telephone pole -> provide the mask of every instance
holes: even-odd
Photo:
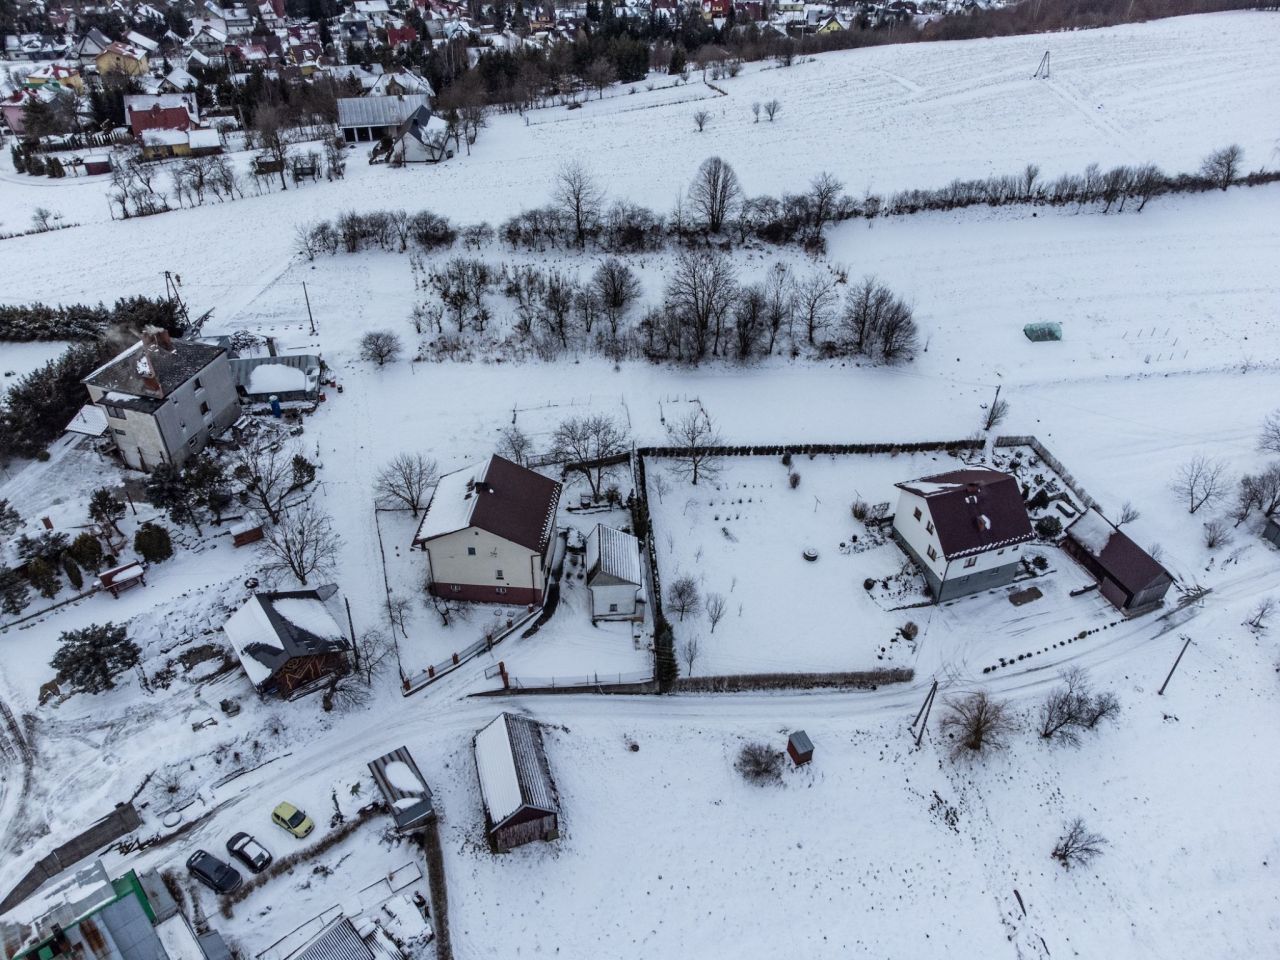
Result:
[[[302,287],[310,324],[310,332],[313,337],[316,333],[316,330],[313,316],[309,301],[309,297],[307,291],[306,283],[302,281]]]
[[[1166,688],[1191,642],[1191,637],[1184,637],[1184,644],[1178,655],[1165,680],[1157,692],[1158,695],[1163,696]]]
[[[182,318],[184,327],[189,323],[189,316],[187,308],[181,297],[179,290],[180,276],[174,275],[170,270],[165,270],[163,274],[165,283],[166,299],[176,314]]]
[[[923,735],[926,729],[931,710],[939,685],[938,681],[934,679],[930,689],[913,723],[909,729],[913,728],[919,723],[919,730],[916,737],[915,746],[920,747]]]

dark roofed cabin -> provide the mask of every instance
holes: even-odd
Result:
[[[477,734],[474,740],[474,754],[485,808],[488,836],[496,851],[502,853],[535,840],[552,840],[558,838],[558,804],[538,725],[526,718],[503,713]]]
[[[1099,582],[1099,592],[1118,609],[1128,616],[1139,615],[1159,606],[1173,581],[1172,577],[1158,562],[1126,535],[1095,511],[1089,509],[1067,529],[1062,548],[1086,569]]]

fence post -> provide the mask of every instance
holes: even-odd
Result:
[[[459,665],[459,656],[455,651],[452,656],[452,662],[454,666]]]

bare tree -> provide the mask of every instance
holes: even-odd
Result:
[[[702,360],[709,351],[718,356],[724,320],[734,302],[737,287],[733,266],[727,257],[706,251],[690,251],[681,254],[669,276],[665,291],[665,301],[668,313],[679,325],[682,335],[677,345],[683,357],[686,345],[693,360]]]
[[[386,632],[376,628],[368,630],[357,636],[353,649],[352,675],[366,686],[370,686],[386,667],[394,655],[394,644],[391,638]]]
[[[1086,673],[1080,667],[1072,667],[1062,674],[1063,685],[1053,689],[1048,693],[1039,710],[1038,729],[1039,735],[1046,740],[1058,739],[1069,744],[1079,742],[1078,730],[1083,724],[1084,713],[1091,698]]]
[[[399,337],[393,332],[386,330],[368,332],[360,340],[360,354],[363,359],[374,361],[380,367],[397,358],[402,350],[402,345]]]
[[[758,123],[761,110],[761,103],[758,101],[754,101],[751,105],[751,109],[755,123]]]
[[[1140,511],[1129,501],[1125,501],[1121,508],[1116,524],[1117,528],[1140,519],[1141,515]]]
[[[591,284],[608,321],[612,338],[617,339],[620,323],[627,310],[639,297],[641,290],[639,281],[632,269],[616,257],[608,257],[600,264],[592,275]]]
[[[768,119],[771,123],[780,111],[782,106],[779,100],[772,99],[764,103],[763,108]]]
[[[1224,191],[1234,182],[1238,176],[1243,159],[1243,150],[1239,145],[1234,144],[1213,152],[1203,162],[1201,168],[1202,175]]]
[[[1260,600],[1245,623],[1251,630],[1258,631],[1266,629],[1267,621],[1275,608],[1275,600],[1271,597],[1267,597]]]
[[[659,472],[655,472],[652,479],[653,486],[655,491],[658,495],[659,502],[662,503],[667,492],[669,492],[670,486],[665,474]]]
[[[327,575],[336,567],[340,538],[333,528],[331,517],[318,508],[308,503],[289,510],[267,532],[262,542],[265,556],[264,570],[270,575],[291,574],[303,586],[307,586],[311,577]]]
[[[1189,513],[1193,514],[1206,505],[1211,505],[1221,500],[1225,494],[1227,489],[1226,466],[1220,461],[1214,460],[1198,454],[1178,468],[1174,476],[1171,486],[1174,493],[1186,501]]]
[[[253,129],[266,155],[278,168],[282,190],[287,190],[285,170],[290,148],[285,110],[282,105],[262,104],[253,113]]]
[[[677,577],[668,585],[666,600],[668,607],[678,613],[682,623],[686,614],[695,612],[701,605],[701,599],[695,579],[692,575],[685,574]]]
[[[977,755],[985,750],[1002,748],[1013,729],[1014,724],[1005,704],[991,699],[985,691],[977,691],[949,700],[941,724],[943,732],[953,739],[952,756]]]
[[[393,635],[396,630],[400,631],[401,635],[408,639],[407,627],[406,625],[413,608],[412,600],[408,596],[389,591],[387,598],[386,620]]]
[[[698,110],[693,115],[693,119],[697,131],[701,133],[711,118],[710,112],[703,110]]]
[[[404,453],[396,456],[379,471],[375,483],[375,492],[380,499],[399,501],[410,508],[415,518],[424,505],[427,493],[437,482],[439,475],[436,461],[419,454]]]
[[[1264,420],[1258,443],[1259,449],[1280,455],[1280,410],[1276,410],[1266,416]]]
[[[783,768],[783,753],[763,743],[753,742],[744,744],[735,763],[735,768],[748,782],[758,785],[764,785],[780,782]]]
[[[1085,703],[1081,717],[1081,724],[1087,729],[1093,729],[1104,720],[1117,718],[1120,708],[1120,703],[1116,695],[1108,691],[1104,691],[1092,695]]]
[[[814,346],[817,333],[827,327],[830,323],[832,310],[837,301],[835,279],[826,271],[816,270],[804,280],[796,283],[794,290],[794,300],[799,318],[805,329],[806,339],[810,346]]]
[[[627,450],[627,435],[615,419],[606,415],[598,414],[590,416],[570,418],[562,422],[553,433],[553,452],[557,459],[578,466],[590,485],[593,499],[599,500],[604,466],[601,461],[621,454]]]
[[[830,173],[822,172],[811,181],[808,197],[810,210],[811,228],[811,237],[816,240],[821,237],[825,224],[835,217],[844,185]]]
[[[718,157],[710,157],[702,163],[690,187],[688,197],[690,205],[710,233],[718,233],[739,208],[742,201],[742,190],[737,176],[733,168]]]
[[[982,419],[982,426],[984,430],[989,431],[1004,422],[1008,414],[1010,404],[1005,400],[995,399],[984,411]]]
[[[580,162],[571,161],[564,164],[556,175],[554,200],[556,204],[573,224],[576,245],[584,249],[588,232],[598,220],[604,199],[603,192]]]
[[[727,604],[725,596],[716,592],[708,592],[705,598],[705,613],[710,626],[710,632],[714,634],[716,627],[725,614]]]
[[[612,62],[606,57],[599,57],[590,63],[586,72],[586,79],[589,85],[598,92],[598,100],[603,98],[603,90],[615,81],[616,75]]]
[[[1231,534],[1226,524],[1221,519],[1215,519],[1204,523],[1203,543],[1208,550],[1215,550],[1229,543],[1231,539]]]
[[[514,423],[500,431],[498,452],[502,456],[521,466],[527,465],[529,456],[532,452],[532,440]]]
[[[1064,824],[1065,833],[1058,841],[1052,852],[1051,856],[1059,861],[1065,869],[1075,866],[1084,866],[1103,852],[1102,848],[1107,844],[1105,838],[1088,830],[1080,816]]]
[[[699,657],[700,649],[700,639],[696,634],[685,639],[681,646],[681,656],[686,668],[686,675],[691,676],[693,675],[695,665]]]
[[[688,477],[695,486],[700,479],[714,475],[718,461],[718,453],[715,449],[721,444],[720,433],[709,415],[700,407],[666,426],[668,439],[671,445],[681,449],[674,455],[676,471],[682,476]]]
[[[294,466],[295,451],[284,444],[280,438],[267,433],[261,433],[246,441],[231,454],[231,471],[234,478],[243,483],[252,502],[261,509],[273,523],[279,522],[288,494],[297,488]]]

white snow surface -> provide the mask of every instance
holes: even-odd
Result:
[[[477,496],[468,488],[471,484],[482,479],[487,471],[489,459],[480,463],[457,470],[440,477],[417,534],[418,539],[427,539],[463,530],[469,527]]]
[[[419,794],[423,792],[424,786],[420,779],[415,775],[411,767],[403,761],[393,760],[385,765],[384,773],[390,785],[401,792]]]
[[[1095,511],[1090,509],[1084,512],[1070,527],[1069,533],[1076,540],[1094,557],[1098,557],[1105,549],[1115,531],[1111,524]]]
[[[499,823],[518,810],[523,802],[505,714],[501,714],[476,734],[474,744],[475,760],[479,775],[479,782],[485,805],[493,824]]]
[[[283,364],[270,364],[264,363],[253,367],[249,372],[249,382],[246,391],[252,395],[260,395],[307,390],[307,378],[305,372],[300,369]]]
[[[277,614],[296,627],[323,639],[343,639],[345,634],[324,602],[316,598],[294,598],[276,598],[269,601]]]

